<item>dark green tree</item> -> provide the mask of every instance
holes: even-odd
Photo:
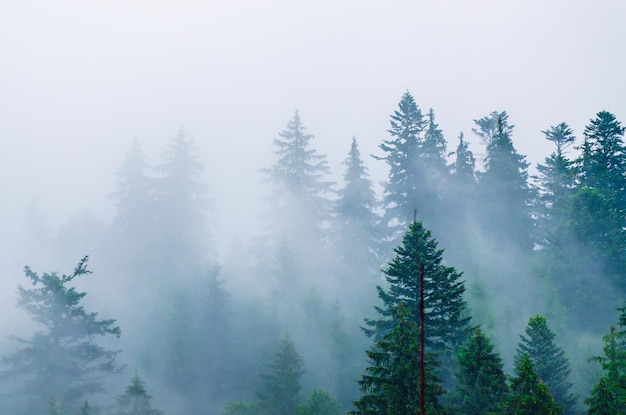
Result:
[[[611,326],[608,334],[603,336],[604,346],[603,351],[605,355],[593,357],[589,360],[600,363],[602,375],[599,381],[593,388],[591,396],[584,403],[597,413],[604,413],[600,411],[605,409],[607,414],[620,414],[626,412],[626,308],[618,308],[620,314],[617,327]]]
[[[300,402],[301,377],[304,372],[302,359],[296,350],[295,345],[289,337],[285,337],[280,343],[277,351],[266,373],[262,375],[264,382],[262,389],[258,395],[259,401],[259,406],[264,414],[279,415],[295,415]]]
[[[383,204],[385,208],[384,225],[389,226],[390,237],[393,242],[400,236],[413,217],[413,212],[417,208],[419,218],[422,217],[425,202],[420,195],[422,178],[418,177],[419,155],[419,150],[421,143],[420,135],[426,126],[426,122],[412,95],[407,91],[401,98],[398,107],[391,116],[389,134],[391,138],[384,141],[379,147],[386,155],[376,158],[386,162],[389,168],[388,179],[383,185]]]
[[[151,403],[152,397],[146,392],[145,383],[138,374],[135,374],[131,380],[130,384],[122,395],[117,398],[117,409],[114,415],[163,415],[161,411],[152,408]]]
[[[514,125],[510,125],[508,121],[508,115],[506,111],[499,112],[497,111],[493,111],[488,115],[479,119],[474,119],[473,121],[477,128],[472,128],[472,132],[479,137],[484,145],[488,146],[495,139],[498,134],[498,123],[501,123],[502,132],[510,136],[513,131]]]
[[[602,111],[585,127],[582,151],[577,163],[580,172],[579,179],[581,188],[574,197],[573,206],[574,215],[573,222],[579,242],[584,245],[594,263],[602,264],[599,272],[602,276],[602,280],[609,282],[619,289],[622,295],[626,289],[624,274],[626,267],[626,194],[626,150],[623,141],[624,128],[612,113]]]
[[[499,355],[493,351],[494,347],[485,334],[478,329],[468,343],[461,347],[458,358],[458,367],[454,392],[454,396],[452,400],[456,413],[467,415],[479,415],[498,412],[501,404],[508,391],[502,361]]]
[[[91,273],[87,268],[88,257],[84,257],[71,274],[60,276],[56,273],[45,273],[41,276],[25,266],[25,275],[33,288],[18,286],[18,307],[26,311],[40,328],[30,339],[15,338],[23,346],[13,353],[2,357],[2,377],[13,381],[16,386],[13,393],[22,398],[22,413],[27,414],[43,413],[49,405],[49,401],[53,396],[64,408],[77,408],[79,404],[86,396],[103,391],[102,381],[104,377],[118,373],[119,369],[115,362],[119,350],[108,350],[98,344],[97,339],[112,336],[119,337],[121,333],[120,328],[115,325],[115,320],[98,320],[98,313],[86,311],[81,302],[86,294],[70,286],[74,281]]]
[[[545,383],[555,400],[563,409],[566,415],[575,414],[577,397],[570,392],[573,385],[569,380],[570,370],[569,362],[562,349],[555,344],[556,334],[549,328],[545,317],[539,315],[530,318],[524,334],[519,336],[521,340],[518,345],[516,359],[520,360],[525,353],[532,361],[535,372],[541,381]]]
[[[548,388],[537,375],[534,371],[532,362],[528,354],[523,354],[517,361],[515,365],[515,377],[511,379],[511,393],[506,397],[502,406],[504,415],[555,415],[562,414],[562,409],[554,400]]]
[[[590,397],[583,402],[589,406],[588,415],[618,415],[622,413],[618,408],[615,394],[613,388],[611,388],[609,379],[605,376],[602,376],[596,385],[592,389]]]
[[[393,317],[396,323],[392,329],[384,334],[367,353],[369,364],[365,373],[358,382],[362,393],[361,397],[354,404],[358,409],[352,413],[358,415],[376,415],[380,414],[399,415],[420,414],[420,363],[419,328],[409,307],[406,307],[404,302],[399,302],[393,309]],[[444,414],[440,401],[444,391],[440,379],[436,376],[437,363],[436,356],[429,352],[425,361],[425,400],[424,404],[427,414]]]
[[[437,354],[441,360],[442,368],[441,376],[447,384],[451,382],[455,364],[455,357],[461,344],[467,340],[471,333],[470,318],[464,298],[465,288],[461,273],[454,268],[443,264],[442,257],[443,253],[429,231],[422,226],[421,222],[412,222],[401,243],[394,251],[396,255],[383,271],[387,284],[387,288],[377,287],[379,297],[383,304],[375,308],[380,318],[366,320],[365,334],[379,340],[398,324],[397,309],[400,303],[404,303],[408,314],[406,318],[419,325],[420,264],[424,269],[424,278],[425,338],[426,352]]]

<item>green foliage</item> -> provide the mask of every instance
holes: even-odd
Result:
[[[618,322],[618,327],[611,326],[608,334],[603,337],[604,345],[603,352],[604,356],[595,356],[589,360],[600,363],[603,374],[599,381],[594,387],[591,395],[584,403],[590,407],[590,412],[601,413],[604,409],[607,414],[622,413],[626,412],[626,308],[619,308],[620,314]]]
[[[258,395],[259,399],[259,406],[264,414],[281,415],[295,415],[300,401],[300,379],[304,371],[302,359],[296,350],[295,345],[289,337],[285,337],[280,343],[273,361],[270,363],[268,372],[262,375],[264,382],[262,390]]]
[[[501,358],[498,354],[493,351],[494,347],[486,336],[478,329],[468,343],[461,347],[458,357],[458,369],[454,392],[453,405],[457,413],[467,415],[481,415],[487,413],[496,413],[508,391]]]
[[[420,414],[420,394],[419,329],[409,308],[405,306],[404,302],[400,302],[394,309],[395,326],[378,340],[373,348],[366,352],[369,359],[369,365],[365,373],[358,382],[362,393],[362,397],[353,404],[358,408],[353,414],[363,415],[386,414],[401,415]],[[445,391],[441,385],[441,381],[436,375],[438,365],[434,355],[429,353],[425,362],[425,406],[427,414],[443,414],[443,409],[439,401]]]
[[[425,127],[425,121],[420,108],[416,104],[412,95],[407,91],[401,98],[398,107],[391,116],[389,133],[392,138],[384,141],[379,147],[386,154],[379,160],[385,160],[389,168],[388,181],[384,183],[383,201],[385,208],[385,224],[391,227],[392,239],[403,230],[412,218],[414,209],[418,209],[418,214],[421,218],[424,203],[420,196],[420,185],[421,179],[418,175],[418,163],[419,148],[421,139],[419,135]],[[394,220],[398,225],[393,225]]]
[[[520,335],[521,341],[518,345],[516,360],[521,359],[523,355],[528,355],[532,362],[535,372],[541,381],[546,384],[555,400],[564,410],[564,414],[575,414],[577,397],[570,392],[573,383],[569,382],[570,369],[569,362],[562,349],[557,346],[554,341],[556,334],[548,327],[546,318],[538,315],[530,318],[524,335]]]
[[[117,398],[117,410],[114,415],[161,415],[164,414],[160,411],[151,407],[151,397],[147,392],[145,388],[145,383],[136,372],[131,380],[130,384],[122,395]]]
[[[301,405],[298,411],[298,415],[340,415],[342,412],[340,406],[337,401],[332,398],[329,393],[322,389],[314,389],[311,393],[305,404]]]
[[[402,244],[395,249],[396,257],[392,259],[383,271],[387,282],[387,288],[377,287],[379,296],[383,305],[374,307],[381,317],[374,320],[366,320],[367,326],[364,330],[368,336],[380,339],[399,323],[396,317],[399,304],[403,303],[406,309],[408,320],[416,324],[420,323],[419,306],[420,278],[420,264],[424,269],[425,346],[427,352],[438,354],[442,364],[442,376],[445,381],[451,382],[455,364],[455,357],[461,344],[466,341],[472,330],[466,304],[463,297],[465,290],[464,283],[461,279],[462,274],[452,267],[443,265],[442,258],[443,250],[439,249],[430,232],[424,228],[420,222],[413,222],[403,239]]]
[[[48,400],[53,396],[66,408],[75,408],[85,396],[102,391],[101,378],[119,372],[115,359],[119,351],[107,350],[97,344],[95,340],[100,337],[114,336],[119,337],[121,333],[120,327],[115,326],[115,320],[98,320],[98,314],[94,312],[87,312],[81,304],[86,294],[68,286],[76,279],[88,275],[87,264],[88,257],[84,257],[78,264],[72,274],[60,276],[54,273],[40,275],[25,266],[25,274],[34,288],[18,287],[18,307],[26,311],[41,328],[29,339],[15,338],[23,346],[12,354],[2,356],[3,376],[14,381],[16,386],[15,393],[23,397],[23,408],[26,413],[41,413],[49,404]]]
[[[530,208],[534,195],[528,183],[528,164],[524,156],[518,154],[513,145],[511,138],[512,126],[508,126],[505,118],[499,117],[495,122],[495,130],[487,145],[487,153],[485,159],[485,172],[480,176],[479,185],[480,202],[479,206],[482,216],[481,226],[498,246],[504,243],[518,247],[528,252],[533,248],[533,244],[531,232],[533,224]]]
[[[528,354],[523,354],[517,361],[515,367],[515,377],[511,379],[511,392],[505,399],[502,406],[504,415],[555,415],[562,414],[562,409],[554,400],[548,388],[537,375],[534,371],[532,362]]]
[[[261,410],[258,404],[256,403],[228,402],[222,415],[257,415],[261,414]]]

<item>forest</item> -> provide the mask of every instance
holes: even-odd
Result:
[[[152,165],[138,139],[119,160],[111,221],[101,221],[87,210],[70,218],[57,232],[47,232],[45,213],[36,206],[27,211],[28,259],[15,287],[15,315],[24,319],[0,352],[0,414],[145,415],[252,415],[421,414],[423,405],[426,414],[626,414],[626,149],[623,124],[608,110],[592,114],[580,133],[563,121],[540,132],[554,150],[534,167],[515,148],[515,127],[506,111],[494,111],[475,121],[471,133],[482,146],[474,150],[462,132],[454,140],[444,137],[433,109],[424,110],[407,90],[392,109],[376,155],[360,154],[358,137],[345,137],[343,171],[332,172],[326,156],[318,151],[301,113],[286,114],[286,125],[273,139],[273,163],[257,173],[266,192],[258,215],[264,231],[234,240],[227,252],[217,254],[215,202],[203,175],[206,161],[199,158],[193,132],[180,127]],[[384,164],[388,176],[381,184],[372,181],[368,167]],[[52,260],[77,265],[69,270],[37,269]],[[425,377],[424,395],[420,393],[420,375]]]

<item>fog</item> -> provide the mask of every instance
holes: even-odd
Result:
[[[118,396],[136,370],[144,379],[156,405],[168,413],[183,413],[180,391],[172,392],[157,361],[166,359],[166,349],[146,352],[150,344],[171,335],[166,325],[147,330],[147,321],[172,319],[167,310],[175,300],[162,295],[199,296],[214,263],[221,264],[219,278],[230,299],[234,333],[257,335],[254,340],[242,337],[236,367],[264,369],[260,356],[271,359],[276,340],[288,332],[306,361],[305,391],[328,386],[330,376],[313,361],[330,362],[332,336],[316,320],[336,321],[353,357],[347,377],[360,374],[369,342],[358,329],[376,304],[376,284],[382,284],[381,263],[371,264],[365,283],[351,292],[337,280],[337,260],[317,251],[316,236],[296,246],[285,234],[270,243],[274,251],[256,251],[267,236],[268,222],[262,212],[272,211],[272,187],[263,171],[277,163],[275,141],[297,111],[317,153],[326,157],[335,191],[343,186],[344,164],[354,136],[378,198],[389,173],[379,146],[388,137],[389,119],[404,92],[410,91],[424,114],[432,107],[451,153],[462,131],[477,159],[477,170],[483,170],[485,147],[473,132],[474,121],[495,111],[506,111],[515,126],[512,139],[517,151],[528,158],[530,175],[555,150],[541,132],[565,120],[572,128],[580,146],[585,126],[599,111],[606,110],[626,122],[623,76],[626,5],[618,1],[474,1],[386,1],[206,1],[148,2],[23,1],[0,4],[0,186],[3,196],[0,205],[0,354],[10,353],[16,346],[10,335],[29,337],[35,326],[23,311],[15,308],[17,284],[28,285],[21,270],[28,264],[36,272],[70,273],[82,256],[90,255],[89,268],[95,273],[77,285],[88,293],[85,306],[119,322],[123,335],[110,347],[123,349],[119,359],[128,368],[108,386],[105,398]],[[120,265],[120,252],[111,248],[119,168],[135,141],[140,144],[146,163],[146,175],[154,178],[168,146],[183,128],[203,169],[197,179],[206,186],[210,207],[206,211],[208,241],[196,242],[198,263],[181,265],[168,262],[175,255],[162,237],[151,235],[163,244],[162,256],[140,271],[131,264]],[[513,351],[529,317],[541,313],[557,315],[535,291],[541,283],[514,249],[499,252],[492,261],[472,261],[468,252],[451,248],[447,260],[465,274],[469,295],[484,286],[489,304],[468,304],[475,315],[489,309],[500,321],[482,321],[511,371]],[[617,317],[609,314],[590,332],[565,332],[578,377],[588,356],[602,352],[600,336]],[[213,394],[215,404],[206,413],[220,413],[226,400],[254,398],[258,372],[246,383]],[[476,237],[470,252],[485,256],[493,247],[476,222],[470,224]],[[495,276],[513,263],[522,267],[523,280]],[[302,277],[292,286],[283,283],[277,264]],[[434,225],[433,234],[446,250],[444,226]],[[576,392],[587,394],[594,379],[581,379]],[[334,387],[349,400],[357,387]],[[186,275],[161,283],[150,275]],[[246,347],[256,347],[258,354],[245,354]],[[190,299],[190,314],[200,304]]]

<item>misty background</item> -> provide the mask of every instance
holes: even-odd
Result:
[[[515,127],[512,139],[518,152],[528,158],[531,173],[553,150],[540,131],[565,120],[580,141],[585,126],[598,111],[606,110],[625,120],[622,42],[626,37],[626,5],[616,1],[583,2],[459,1],[317,2],[281,1],[136,2],[78,1],[42,2],[23,1],[0,4],[0,188],[4,194],[0,206],[0,314],[0,353],[15,347],[9,334],[28,335],[32,329],[27,316],[15,308],[15,287],[23,283],[24,264],[39,272],[70,272],[81,257],[88,254],[94,275],[84,282],[88,303],[105,318],[116,318],[121,327],[126,380],[138,369],[158,392],[166,390],[150,358],[140,359],[146,341],[132,332],[152,317],[165,318],[171,299],[156,304],[157,283],[152,294],[124,295],[136,287],[95,242],[74,233],[81,222],[86,234],[97,235],[111,225],[115,212],[116,173],[135,141],[141,144],[149,170],[163,162],[163,153],[182,128],[195,145],[195,155],[204,168],[198,181],[205,184],[210,202],[211,258],[222,266],[220,277],[234,301],[263,302],[263,309],[283,325],[275,330],[294,327],[283,309],[272,310],[272,290],[263,279],[264,273],[232,255],[237,246],[252,246],[265,230],[263,215],[271,189],[260,170],[270,168],[276,161],[274,142],[297,110],[307,133],[315,135],[310,145],[328,160],[329,178],[341,188],[345,161],[353,136],[357,138],[361,155],[379,196],[388,171],[386,164],[369,156],[384,156],[378,146],[388,137],[389,117],[407,89],[425,114],[431,107],[452,152],[462,131],[481,169],[485,148],[472,132],[476,120],[494,111],[506,111]],[[500,302],[515,305],[514,326],[494,327],[495,341],[505,355],[515,345],[529,316],[545,311],[543,303],[535,305],[525,297],[530,280],[501,283],[514,294]],[[355,333],[375,301],[377,276],[371,275],[371,296],[342,310],[344,329]],[[334,302],[342,299],[344,289],[322,279],[317,287],[302,290],[330,310]],[[599,338],[576,340],[596,353],[602,347]],[[202,275],[177,284],[186,289],[203,283]],[[291,333],[299,344],[305,340],[305,329]],[[469,282],[477,270],[460,268]],[[315,357],[316,347],[304,348],[303,355]],[[43,237],[57,241],[48,245],[40,243]],[[177,405],[157,400],[164,409]],[[354,347],[363,359],[362,348]]]

